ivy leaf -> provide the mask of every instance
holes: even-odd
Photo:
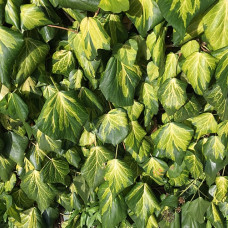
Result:
[[[95,89],[97,86],[97,82],[95,78],[96,74],[97,71],[100,64],[100,60],[98,59],[97,61],[97,59],[90,61],[86,58],[85,53],[83,48],[83,44],[84,40],[83,41],[82,36],[79,32],[74,38],[72,42],[73,49],[79,63],[83,70],[85,74],[85,75],[92,84]]]
[[[5,18],[6,22],[13,25],[18,29],[20,29],[20,5],[22,4],[22,0],[16,1],[12,0],[8,0],[5,7]]]
[[[0,35],[1,33],[0,40],[0,56],[1,60],[0,67],[0,79],[1,83],[8,87],[10,87],[10,79],[12,71],[12,66],[22,47],[24,42],[23,38],[21,34],[1,25],[0,28]]]
[[[154,157],[149,158],[147,161],[143,163],[143,166],[142,166],[146,173],[150,175],[158,184],[162,185],[164,184],[163,177],[166,172],[168,169],[168,165],[163,161]]]
[[[184,105],[187,99],[186,89],[187,85],[186,83],[175,78],[171,78],[173,79],[167,79],[162,85],[158,91],[158,97],[162,104],[165,110],[168,114],[168,115],[172,115],[173,114]]]
[[[195,40],[193,40],[186,43],[186,44],[181,47],[181,51],[184,57],[186,58],[190,55],[195,52],[199,52],[200,47],[199,43]]]
[[[100,200],[100,209],[102,224],[102,226],[107,227],[111,227],[113,228],[126,218],[127,214],[126,215],[126,210],[127,208],[124,199],[121,195],[114,196],[109,186],[108,187],[108,183],[103,183],[99,188],[98,192],[98,196]]]
[[[16,79],[16,83],[21,84],[27,79],[27,77],[31,75],[40,63],[44,61],[45,58],[49,51],[49,46],[46,44],[37,40],[35,40],[31,38],[25,38],[25,41],[23,49],[20,53],[20,55],[17,60],[17,68]]]
[[[97,130],[96,134],[102,141],[106,143],[110,143],[114,145],[118,144],[125,139],[128,134],[128,121],[126,113],[123,109],[119,108],[118,109],[114,109],[110,111],[106,114],[100,117],[96,125]]]
[[[149,217],[155,210],[159,210],[160,208],[156,198],[155,197],[153,193],[150,189],[148,185],[144,183],[139,182],[134,185],[134,186],[131,190],[127,195],[125,199],[126,202],[128,206],[135,214],[138,218],[140,227],[145,227],[149,218]]]
[[[176,75],[180,73],[180,69],[178,61],[179,58],[177,54],[171,53],[170,52],[167,56],[166,62],[165,65],[165,69],[161,79],[161,82],[164,83],[167,79],[175,77]]]
[[[219,202],[223,202],[227,199],[228,187],[228,177],[226,176],[219,176],[221,177],[216,177],[216,180],[215,181],[217,189],[215,195],[216,200],[221,201]]]
[[[101,0],[99,4],[99,7],[105,11],[110,11],[114,13],[120,13],[122,11],[127,11],[129,8],[129,0],[115,0],[111,1],[105,0]]]
[[[174,116],[174,120],[177,122],[182,122],[187,119],[193,117],[198,116],[202,107],[201,105],[195,96],[192,96],[187,103],[178,110],[175,112]]]
[[[141,89],[140,94],[140,98],[139,98],[141,102],[145,105],[144,116],[144,125],[147,126],[148,126],[151,121],[152,117],[158,113],[158,108],[159,104],[158,103],[157,92],[156,92],[154,87],[148,83],[143,83]]]
[[[184,161],[190,173],[192,174],[193,178],[197,179],[198,178],[202,175],[203,171],[203,165],[198,157],[193,153],[189,151],[188,150],[184,159]]]
[[[120,62],[128,66],[130,66],[134,65],[136,60],[138,48],[138,45],[136,41],[132,39],[130,39],[123,45],[119,45],[117,44],[114,48],[114,54],[115,58],[119,60],[119,62]]]
[[[218,127],[217,133],[218,135],[221,139],[222,143],[226,146],[228,142],[228,120],[226,121],[224,121],[219,124]]]
[[[196,128],[196,134],[195,136],[198,140],[201,136],[211,133],[216,133],[217,131],[217,123],[214,117],[211,113],[204,113],[200,115],[189,119]]]
[[[100,0],[72,0],[74,1],[70,0],[71,1],[67,0],[57,0],[59,4],[60,5],[67,8],[71,8],[83,10],[95,12],[98,8],[98,3],[99,5]]]
[[[35,28],[40,26],[44,26],[52,23],[46,16],[40,7],[39,7],[34,4],[26,4],[21,6],[21,12],[20,16],[21,22],[21,29],[24,30],[31,30]]]
[[[204,156],[208,159],[212,160],[214,162],[220,162],[224,159],[226,151],[225,152],[225,147],[222,143],[219,137],[217,136],[210,136],[207,141],[203,146],[203,150]]]
[[[228,45],[227,30],[225,29],[228,21],[228,15],[227,17],[228,9],[228,4],[226,0],[220,0],[211,8],[204,18],[203,22],[205,27],[205,35],[211,47],[215,50],[222,48]]]
[[[75,61],[73,55],[74,54],[70,51],[62,50],[55,52],[52,57],[52,73],[57,74],[61,74],[67,76],[69,76],[70,72],[74,69],[75,69]]]
[[[6,155],[15,162],[19,164],[19,165],[23,165],[24,154],[28,144],[28,138],[25,136],[21,136],[13,132],[8,132],[4,135],[4,139],[6,143],[6,145],[4,149]]]
[[[14,225],[19,228],[28,228],[33,227],[40,228],[44,227],[44,222],[41,215],[39,211],[36,207],[34,207],[25,211],[20,214],[21,218],[21,222],[15,222]]]
[[[86,56],[89,60],[94,60],[97,55],[97,50],[99,49],[110,50],[110,38],[106,32],[100,21],[94,18],[89,17],[85,17],[81,22],[80,27],[82,36],[83,44],[84,51]]]
[[[130,8],[128,12],[127,13],[128,18],[132,21],[139,32],[143,37],[145,37],[148,31],[154,28],[154,26],[155,26],[161,22],[163,18],[161,14],[160,10],[156,2],[157,1],[149,0],[131,0],[130,3]]]
[[[110,14],[108,17],[109,19],[105,25],[104,25],[106,30],[108,33],[111,39],[111,45],[114,45],[118,43],[124,43],[127,39],[128,36],[127,31],[122,22],[120,15],[114,14]]]
[[[48,161],[42,169],[40,173],[41,177],[44,182],[51,183],[65,183],[65,178],[66,176],[70,171],[68,163],[65,160],[61,159],[52,159]]]
[[[124,141],[125,145],[127,151],[131,153],[135,152],[138,153],[143,139],[146,135],[146,132],[141,126],[138,122],[139,121],[132,121],[130,124],[131,129],[128,135]]]
[[[220,116],[222,120],[227,120],[228,118],[228,100],[227,95],[223,93],[221,87],[217,84],[215,84],[213,88],[211,90],[205,91],[204,96],[207,102],[214,107],[214,108],[217,112],[219,116]]]
[[[189,25],[193,18],[199,14],[204,12],[207,8],[215,2],[215,0],[206,0],[202,2],[198,0],[190,1],[182,0],[184,1],[173,0],[175,1],[163,0],[158,0],[158,4],[161,10],[162,14],[165,18],[173,27],[179,33],[181,37],[184,37],[186,30],[187,26]]]
[[[128,106],[133,105],[135,89],[139,82],[141,78],[141,73],[140,68],[136,65],[128,66],[121,62],[117,59],[115,57],[111,57],[108,62],[103,76],[100,83],[100,88],[106,99],[116,104],[117,105],[124,106]]]
[[[202,224],[203,222],[204,224],[204,215],[210,205],[210,203],[202,198],[203,197],[200,197],[194,200],[195,201],[190,202],[188,209],[188,212],[191,217],[198,222]]]
[[[157,149],[163,151],[165,157],[172,159],[173,161],[177,161],[177,162],[183,158],[185,152],[193,136],[193,130],[189,127],[183,124],[179,123],[176,123],[172,122],[174,123],[169,123],[164,125],[156,131],[151,135],[152,140]]]
[[[210,55],[206,53],[194,52],[194,53],[187,57],[183,65],[182,69],[185,74],[186,74],[188,82],[191,84],[195,92],[200,95],[203,95],[203,92],[207,89],[209,84],[211,80],[211,78],[215,70],[216,66],[216,59]]]
[[[124,109],[128,111],[127,112],[129,119],[133,121],[137,120],[140,116],[144,108],[144,105],[139,102],[138,102],[134,100],[134,102],[132,106],[125,106]]]
[[[104,147],[100,146],[96,146],[98,147],[93,147],[90,149],[90,153],[89,156],[83,166],[81,170],[82,175],[84,176],[89,186],[94,189],[95,188],[101,184],[104,180],[105,170],[105,163],[109,160],[111,160],[114,156],[114,154],[110,151]]]
[[[20,120],[23,122],[25,122],[28,116],[28,112],[29,113],[27,104],[22,100],[20,96],[19,96],[15,93],[8,93],[0,102],[0,113],[2,113],[9,116],[15,120],[19,119]]]
[[[0,176],[1,180],[6,181],[8,181],[9,180],[13,170],[15,166],[15,164],[12,160],[8,158],[8,159],[1,155],[0,156]]]
[[[211,205],[208,209],[207,212],[207,216],[208,220],[212,223],[214,227],[224,227],[224,218],[222,217],[220,212],[219,211],[217,207],[214,203],[211,203]]]
[[[73,91],[61,91],[56,93],[49,98],[47,100],[43,107],[36,124],[38,128],[44,133],[54,139],[59,139],[63,138],[76,142],[79,138],[82,127],[88,119],[88,115],[85,109],[78,101]],[[52,128],[49,128],[51,124]]]
[[[55,196],[55,193],[54,193],[52,188],[48,185],[43,182],[42,182],[41,178],[40,173],[39,171],[34,170],[26,173],[22,178],[21,185],[20,185],[22,190],[26,193],[28,197],[34,200],[38,203],[38,207],[41,211],[42,212],[49,207]]]
[[[110,190],[111,190],[112,194],[118,194],[122,191],[129,186],[133,184],[133,175],[131,170],[126,163],[117,159],[113,159],[113,160],[108,161],[106,169],[105,180],[108,181]]]

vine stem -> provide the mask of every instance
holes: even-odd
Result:
[[[197,182],[195,181],[198,179],[194,180],[190,183],[192,184],[188,184],[190,185],[182,191],[180,195],[180,196],[184,194],[184,192],[185,192],[195,183],[193,182]]]
[[[78,32],[72,29],[67,28],[59,26],[53,25],[47,25],[48,27],[57,28],[62,30],[66,30],[74,33],[77,34]]]
[[[192,201],[198,191],[202,185],[206,178],[204,178],[198,187],[196,192],[193,196],[190,201]]]

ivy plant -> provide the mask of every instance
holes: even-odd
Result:
[[[86,227],[109,228],[196,227],[194,228],[213,227],[220,228],[228,226],[228,46],[228,0],[0,0],[0,227],[31,228],[82,228]]]

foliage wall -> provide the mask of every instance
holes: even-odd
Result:
[[[80,227],[128,228],[175,227],[227,227],[228,213],[228,29],[228,0],[9,0],[0,0],[0,227],[36,228],[57,227],[71,228]]]

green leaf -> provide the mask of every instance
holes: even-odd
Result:
[[[217,123],[214,117],[211,113],[203,113],[196,117],[191,118],[189,119],[196,128],[196,131],[195,138],[199,139],[202,136],[211,133],[216,133],[217,131]]]
[[[20,20],[21,18],[21,29],[24,30],[31,30],[35,28],[40,26],[44,26],[52,23],[46,16],[40,7],[39,7],[34,4],[24,4],[26,5],[22,5],[20,9],[21,9]]]
[[[203,146],[203,153],[206,158],[212,160],[214,162],[221,162],[224,158],[226,153],[225,148],[225,147],[222,143],[219,137],[217,136],[210,136],[207,141]]]
[[[31,208],[34,203],[34,201],[33,201],[27,197],[27,195],[22,191],[24,190],[18,189],[12,193],[12,196],[15,203],[18,207],[26,209]]]
[[[169,123],[164,125],[156,131],[151,135],[152,139],[153,142],[157,149],[163,151],[165,157],[166,157],[178,162],[184,156],[184,152],[186,151],[191,140],[193,136],[193,130],[189,127],[183,124],[179,123],[176,123],[172,122],[174,123]]]
[[[147,161],[143,163],[143,166],[142,166],[146,173],[150,175],[158,184],[163,185],[165,182],[164,183],[163,178],[165,174],[168,169],[168,165],[163,161],[154,157],[149,158]]]
[[[88,184],[91,188],[95,188],[101,184],[104,180],[105,170],[105,163],[109,160],[111,160],[114,156],[114,154],[110,151],[104,147],[101,146],[91,147],[90,152],[89,157],[88,157],[81,170],[82,175],[84,176]]]
[[[112,194],[118,194],[122,191],[129,186],[133,184],[134,180],[133,179],[133,175],[131,170],[126,163],[117,159],[113,159],[113,160],[108,161],[106,169],[105,180],[108,181],[110,190],[111,190]]]
[[[77,168],[81,167],[80,166],[80,164],[79,164],[81,160],[80,153],[78,149],[77,148],[73,148],[68,150],[67,151],[65,155],[65,157],[68,163],[72,165]],[[67,166],[68,168],[68,165],[66,162]]]
[[[94,60],[97,55],[97,50],[99,49],[110,50],[110,38],[106,32],[100,21],[95,18],[87,17],[82,20],[82,21],[80,25],[81,33],[82,34],[83,46],[86,57],[90,60]]]
[[[193,178],[197,179],[198,178],[202,175],[203,171],[203,165],[198,157],[193,153],[189,151],[188,151],[185,156],[184,161],[189,171],[193,177]]]
[[[114,14],[110,14],[108,17],[107,23],[105,24],[105,28],[107,32],[111,38],[111,45],[114,45],[118,43],[123,43],[127,40],[128,36],[128,35],[127,31],[122,22],[122,19],[120,15]]]
[[[104,184],[100,186],[98,191],[98,195],[100,202],[100,211],[101,215],[102,227],[108,228],[109,227],[115,228],[120,222],[126,218],[127,214],[127,208],[124,199],[121,195],[114,196],[109,186],[108,187],[108,183],[104,183]]]
[[[43,181],[49,183],[65,183],[65,178],[66,176],[70,171],[68,163],[65,160],[61,159],[52,159],[48,161],[42,169],[40,173],[42,180]]]
[[[73,91],[59,91],[53,95],[49,98],[48,98],[43,107],[36,124],[38,128],[44,133],[54,139],[67,139],[75,143],[79,138],[82,127],[88,119],[88,115],[85,109],[78,101]],[[50,125],[52,126],[50,129]]]
[[[98,3],[99,5],[100,0],[57,0],[59,4],[60,5],[64,7],[78,9],[82,10],[91,11],[95,12],[98,8]]]
[[[49,46],[46,44],[37,40],[35,40],[31,38],[25,38],[25,41],[24,46],[17,60],[17,64],[16,81],[17,84],[22,84],[27,78],[29,76],[33,73],[40,63],[42,63],[44,60],[49,51]]]
[[[228,4],[226,0],[219,0],[209,11],[204,18],[203,21],[205,29],[205,35],[209,43],[213,50],[216,50],[224,47],[228,45],[228,38],[226,26],[228,22],[228,15],[227,17],[228,9]]]
[[[193,41],[190,41],[181,47],[181,52],[184,57],[185,58],[186,58],[190,55],[195,52],[199,52],[200,47],[199,43],[195,40],[191,40]]]
[[[127,11],[129,8],[129,0],[115,0],[111,1],[105,0],[101,0],[99,4],[99,7],[105,11],[110,11],[114,13],[120,13],[122,11]]]
[[[8,93],[0,102],[0,113],[2,113],[9,116],[15,120],[19,119],[20,120],[23,122],[25,122],[28,116],[29,111],[28,108],[27,104],[22,100],[20,96],[19,96],[15,93]]]
[[[23,45],[24,40],[21,34],[1,25],[0,28],[0,35],[1,33],[0,40],[0,56],[1,60],[0,67],[0,82],[9,88],[11,79],[10,79],[12,71],[12,65],[15,61],[15,60],[19,53]]]
[[[228,92],[227,85],[228,87],[228,79],[227,75],[228,67],[228,53],[225,55],[224,55],[218,63],[215,74],[216,79],[218,84],[221,88],[224,95],[226,96]]]
[[[13,132],[8,132],[4,135],[4,139],[6,143],[6,145],[4,149],[4,151],[8,158],[9,158],[15,162],[20,165],[23,165],[24,154],[28,144],[28,138],[25,136],[23,137]]]
[[[40,173],[39,171],[34,170],[28,172],[22,177],[21,182],[21,189],[26,193],[29,198],[34,200],[38,203],[38,207],[41,211],[42,212],[49,207],[55,196],[55,193],[54,193],[52,188],[48,185],[43,182],[42,182],[41,178]]]
[[[20,29],[20,5],[22,4],[22,0],[16,0],[18,1],[12,0],[8,0],[6,5],[5,8],[5,18],[6,22],[13,25],[18,29]]]
[[[130,124],[130,131],[128,135],[124,141],[125,146],[127,151],[131,153],[135,152],[138,153],[143,139],[146,135],[146,132],[141,126],[138,122],[139,121],[132,121]]]
[[[52,73],[57,74],[61,74],[67,76],[69,76],[70,72],[75,69],[75,60],[71,51],[61,50],[56,52],[55,52],[52,57]]]
[[[195,96],[192,96],[187,103],[183,106],[176,112],[175,112],[174,116],[174,120],[177,122],[182,122],[187,119],[193,117],[198,116],[202,107],[201,106],[201,105]]]
[[[0,178],[4,181],[5,181],[9,180],[12,173],[11,173],[13,170],[15,166],[15,163],[10,159],[5,158],[4,156],[0,155]]]
[[[128,121],[126,113],[123,109],[119,108],[117,109],[113,109],[106,114],[100,117],[96,125],[97,130],[96,134],[102,141],[106,143],[110,143],[114,145],[116,145],[123,141],[126,137],[127,136],[129,131],[128,126]]]
[[[226,176],[219,176],[221,177],[216,177],[215,184],[216,182],[216,187],[217,187],[215,196],[216,200],[221,201],[219,202],[223,202],[227,199],[228,187],[228,177]]]
[[[162,14],[168,22],[168,23],[172,25],[175,30],[179,33],[181,37],[184,37],[185,32],[187,27],[193,19],[193,18],[201,13],[202,13],[211,5],[216,1],[214,0],[208,0],[202,1],[196,0],[192,1],[184,0],[175,0],[171,1],[167,0],[158,0],[158,4],[161,10]]]
[[[135,214],[138,217],[139,221],[140,227],[145,227],[149,218],[150,215],[156,211],[154,210],[159,210],[160,208],[156,198],[155,197],[153,193],[150,189],[148,185],[144,183],[139,182],[134,185],[134,186],[131,190],[127,195],[125,199],[126,202],[128,206]]]
[[[227,95],[223,93],[222,88],[217,84],[215,84],[213,88],[210,90],[205,91],[204,96],[204,97],[209,104],[213,106],[222,120],[227,120],[228,118],[228,100]],[[228,92],[227,90],[226,94]],[[225,83],[224,85],[226,85]]]
[[[219,124],[218,127],[217,133],[218,135],[221,139],[222,143],[226,146],[228,142],[228,120],[226,121],[224,121]]]
[[[172,78],[176,76],[180,73],[180,69],[178,61],[179,58],[178,55],[177,55],[173,53],[169,53],[167,56],[166,62],[165,65],[165,69],[161,79],[161,82],[164,83],[167,79]]]
[[[191,204],[191,202],[188,202],[184,204],[181,209],[182,209],[181,224],[184,227],[190,227],[201,228],[205,228],[205,224],[201,224],[194,218],[196,217],[192,217],[189,212],[189,208]],[[198,210],[198,208],[195,209]]]
[[[36,207],[34,207],[25,211],[20,214],[21,216],[21,222],[15,222],[14,225],[19,228],[42,228],[44,227],[44,223],[41,215],[39,211]]]
[[[139,82],[141,78],[141,73],[140,68],[136,65],[128,66],[121,62],[117,59],[115,57],[111,57],[109,60],[107,65],[105,71],[104,75],[101,80],[100,87],[101,90],[107,100],[121,106],[129,106],[133,104],[134,98],[135,89]]]
[[[60,150],[62,146],[62,144],[61,140],[55,140],[44,134],[44,133],[37,129],[37,126],[34,126],[34,132],[33,134],[37,140],[38,146],[41,150],[48,152],[53,151],[58,153]]]
[[[216,205],[213,203],[210,204],[212,205],[208,208],[207,212],[207,216],[208,220],[212,223],[214,227],[222,227],[220,228],[224,227],[224,219],[221,215],[221,214],[218,209]]]
[[[158,97],[162,104],[165,110],[168,114],[168,115],[172,115],[173,114],[184,105],[187,99],[186,89],[187,85],[186,83],[175,78],[171,78],[166,80],[159,89],[158,92]]]
[[[136,28],[143,37],[145,37],[146,36],[148,31],[152,29],[158,24],[162,21],[163,17],[162,16],[159,8],[156,2],[152,0],[131,0],[130,3],[130,8],[128,12],[127,13],[128,18],[133,22]]]
[[[153,86],[151,84],[147,83],[143,83],[141,88],[139,100],[145,105],[144,114],[144,125],[147,126],[149,125],[154,115],[156,115],[158,112],[158,108],[159,104],[158,103],[157,92]]]
[[[194,52],[194,53],[187,57],[185,61],[184,62],[182,69],[185,74],[186,74],[188,82],[191,84],[195,92],[200,95],[203,95],[203,92],[207,89],[215,70],[216,66],[216,59],[208,54],[206,53]]]
[[[140,103],[135,100],[134,101],[134,102],[132,106],[125,106],[124,109],[127,110],[128,118],[129,116],[130,120],[134,121],[138,119],[140,116],[144,108],[144,105]]]
[[[128,66],[130,66],[134,65],[136,60],[138,48],[138,45],[136,41],[132,39],[129,39],[125,44],[121,45],[117,44],[114,48],[114,55],[117,60],[122,63]]]
[[[85,74],[85,75],[92,84],[95,89],[97,86],[97,82],[95,78],[96,74],[97,71],[100,64],[100,60],[96,60],[90,61],[86,58],[85,53],[83,48],[83,44],[84,40],[83,41],[82,36],[79,32],[74,38],[72,42],[73,49],[77,58],[77,59]]]
[[[194,200],[195,201],[190,202],[188,209],[188,212],[191,217],[198,222],[202,224],[203,222],[204,224],[204,215],[210,205],[210,203],[202,198],[203,197],[200,197]]]

